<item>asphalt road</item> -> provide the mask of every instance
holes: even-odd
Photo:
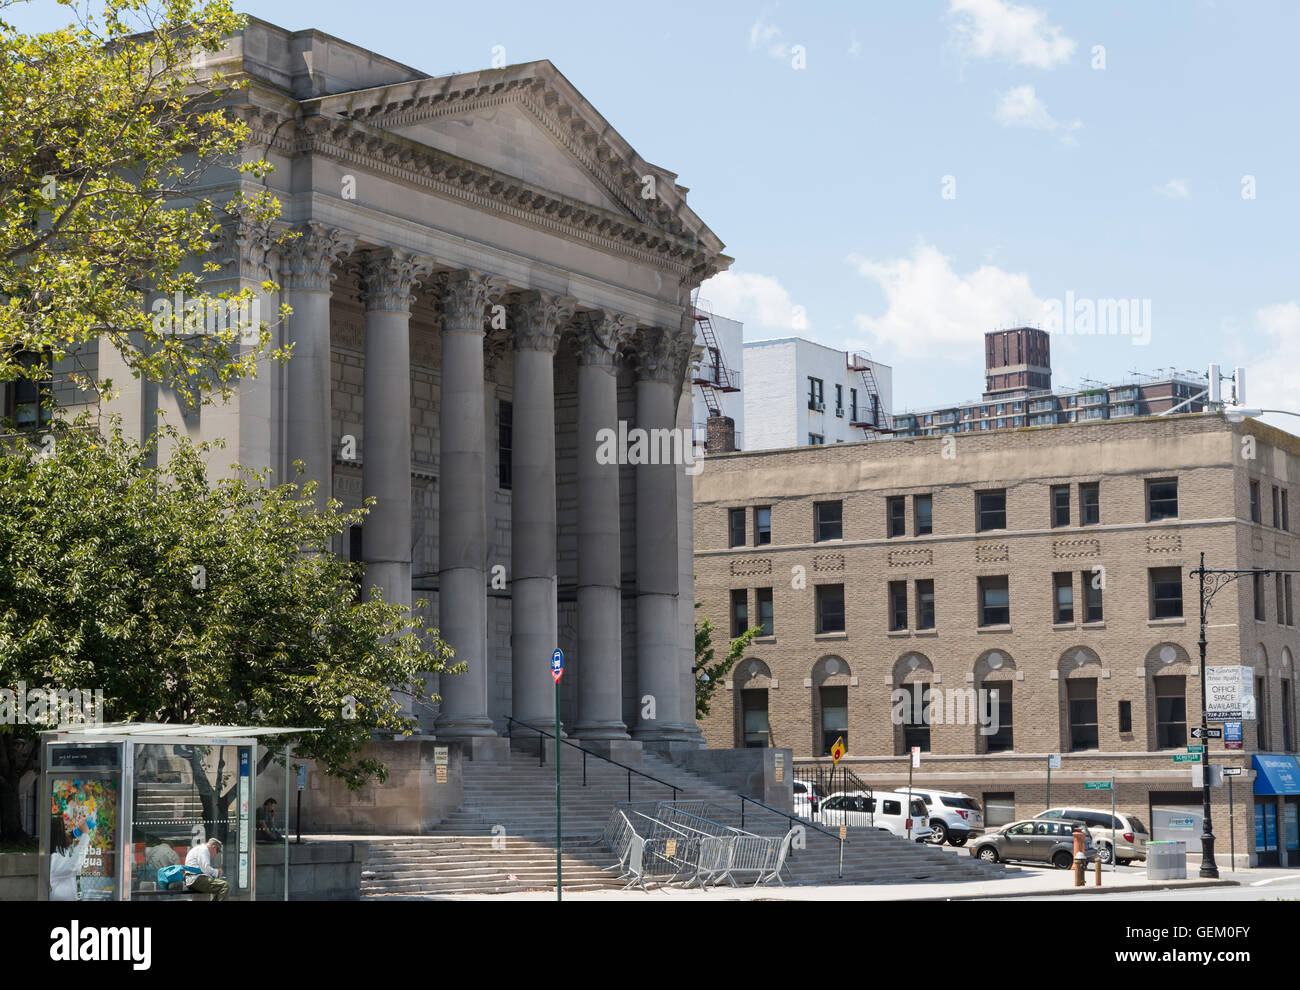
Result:
[[[1231,873],[1222,871],[1219,878],[1238,881],[1241,885],[1181,890],[1174,889],[1130,892],[1120,891],[1096,896],[1105,901],[1163,901],[1168,902],[1207,901],[1260,901],[1300,899],[1300,871],[1288,870],[1261,869]],[[1056,896],[1047,895],[1040,897],[1027,897],[1023,900],[1064,900],[1075,895]],[[1128,872],[1139,873],[1145,872],[1136,867],[1122,868],[1118,872],[1122,874]],[[1189,876],[1193,874],[1194,867],[1189,867]]]

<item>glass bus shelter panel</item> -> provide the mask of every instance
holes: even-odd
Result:
[[[54,901],[111,901],[119,899],[117,860],[120,803],[120,779],[115,775],[103,773],[54,771],[49,778],[48,897]]]
[[[254,892],[251,849],[252,755],[251,746],[182,744],[170,743],[133,743],[133,773],[131,858],[132,899],[146,899],[170,896],[183,891],[164,887],[158,882],[158,871],[169,865],[183,865],[191,849],[205,844],[212,838],[220,840],[224,848],[211,860],[229,886],[229,900],[251,900]]]

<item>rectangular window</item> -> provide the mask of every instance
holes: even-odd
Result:
[[[1187,736],[1185,690],[1185,678],[1181,676],[1158,676],[1153,679],[1156,704],[1156,744],[1158,749],[1180,748],[1187,744]]]
[[[919,747],[922,752],[930,752],[930,719],[931,685],[927,682],[915,682],[902,687],[908,694],[910,703],[903,706],[903,754],[909,754],[912,747]]]
[[[765,748],[769,746],[770,740],[768,713],[768,689],[743,689],[742,693],[742,709],[743,743],[745,748]]]
[[[1294,625],[1293,612],[1292,579],[1292,574],[1283,575],[1284,583],[1284,594],[1285,624],[1289,626]]]
[[[1275,621],[1279,624],[1285,624],[1285,613],[1284,590],[1283,575],[1279,574],[1275,574]]]
[[[850,388],[850,422],[858,422],[858,394],[856,388]]]
[[[1075,678],[1066,681],[1071,751],[1099,749],[1099,742],[1097,711],[1097,680],[1093,678]]]
[[[1182,575],[1179,567],[1171,568],[1153,568],[1149,570],[1150,618],[1154,619],[1169,618],[1179,618],[1183,616],[1182,599]]]
[[[355,563],[363,563],[363,529],[361,525],[357,524],[350,527],[348,535],[348,560]],[[352,578],[354,585],[354,602],[360,602],[362,594],[362,574],[359,568],[353,572]]]
[[[1072,623],[1074,619],[1073,576],[1071,572],[1058,572],[1053,574],[1053,592],[1054,612],[1053,621],[1057,624]]]
[[[889,583],[889,597],[890,631],[906,630],[907,626],[908,614],[907,581],[894,581]]]
[[[729,546],[734,547],[746,545],[746,526],[744,509],[730,509],[729,514]]]
[[[1272,504],[1272,524],[1273,528],[1280,528],[1280,491],[1277,485],[1271,486]]]
[[[506,490],[512,489],[512,448],[513,426],[513,403],[502,401],[499,404],[498,427],[498,448],[499,488]]]
[[[1070,489],[1068,485],[1054,486],[1050,489],[1051,504],[1051,527],[1057,527],[1070,526]]]
[[[1249,484],[1250,510],[1250,518],[1253,523],[1262,523],[1260,500],[1260,482],[1256,480],[1252,480]]]
[[[1147,521],[1153,521],[1178,517],[1178,485],[1176,480],[1170,480],[1148,481],[1146,485],[1147,489]]]
[[[809,392],[808,405],[810,410],[816,410],[820,407],[824,409],[824,398],[823,381],[820,379],[809,377]]]
[[[1266,726],[1267,718],[1266,691],[1266,679],[1258,676],[1255,681],[1256,723],[1257,728],[1256,733],[1257,750],[1262,751],[1268,751],[1268,735]]]
[[[1266,608],[1264,600],[1263,579],[1263,575],[1259,573],[1252,574],[1252,586],[1254,609],[1254,620],[1264,622],[1266,618]]]
[[[838,501],[814,503],[814,542],[820,542],[831,540],[837,540],[842,538],[842,502]]]
[[[933,629],[935,624],[934,583],[932,579],[916,581],[917,611],[917,630]]]
[[[754,511],[755,533],[755,545],[767,545],[771,543],[771,507],[756,507]]]
[[[1132,732],[1132,706],[1131,701],[1125,700],[1118,701],[1118,718],[1119,732],[1122,734],[1128,734]]]
[[[1281,492],[1281,529],[1285,531],[1289,531],[1289,519],[1288,496],[1287,490],[1283,489]]]
[[[992,692],[996,691],[996,707],[998,718],[996,731],[986,737],[986,752],[991,753],[1012,751],[1014,747],[1013,742],[1013,726],[1012,719],[1013,713],[1012,698],[1013,682],[1009,680],[985,681],[983,687],[988,693],[990,710],[994,704]]]
[[[1004,625],[1009,624],[1009,596],[1008,577],[1004,576],[978,578],[978,587],[980,603],[980,626]]]
[[[848,735],[847,708],[848,704],[847,687],[824,686],[819,689],[822,727],[822,756],[828,756],[837,739],[843,738],[846,748],[849,744]]]
[[[845,632],[844,585],[821,585],[816,587],[816,633],[832,633]]]
[[[932,518],[932,495],[918,495],[914,497],[915,535],[929,535],[933,533]]]
[[[837,413],[842,415],[843,411],[843,386],[840,384],[835,384],[835,409]]]
[[[824,435],[814,434],[808,434],[808,445],[812,446],[819,445],[824,445],[825,441]]]
[[[906,501],[903,496],[887,498],[887,534],[889,538],[906,536]]]
[[[1285,679],[1280,682],[1281,688],[1281,717],[1283,737],[1283,752],[1289,752],[1293,751],[1292,728],[1292,715],[1290,681]]]
[[[1084,603],[1084,609],[1083,622],[1088,623],[1099,622],[1103,621],[1102,572],[1082,571],[1081,575]]]
[[[756,588],[756,599],[758,615],[758,624],[762,631],[761,636],[774,636],[774,621],[773,588]]]
[[[1099,483],[1080,484],[1080,524],[1086,526],[1099,524]]]
[[[744,634],[749,627],[748,614],[747,589],[732,589],[731,594],[731,638],[736,638]]]
[[[977,531],[1001,530],[1006,528],[1006,495],[1004,489],[976,493],[977,505]]]
[[[51,423],[53,410],[52,395],[52,382],[48,376],[49,370],[41,366],[50,364],[48,352],[40,353],[24,350],[17,355],[16,362],[23,370],[22,374],[16,377],[4,391],[5,397],[3,415],[14,420],[19,429],[37,428]]]

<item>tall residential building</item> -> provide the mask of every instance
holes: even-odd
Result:
[[[1219,591],[1209,612],[1208,665],[1243,668],[1254,687],[1257,719],[1243,722],[1240,749],[1209,741],[1210,761],[1242,768],[1234,842],[1258,864],[1300,865],[1300,796],[1279,794],[1268,780],[1269,761],[1297,768],[1296,660],[1300,647],[1292,569],[1300,551],[1289,508],[1300,485],[1300,438],[1254,421],[1231,423],[1221,414],[1101,420],[912,440],[747,452],[713,457],[694,482],[696,588],[702,611],[723,635],[763,629],[728,675],[702,725],[710,747],[769,746],[793,748],[796,776],[815,773],[838,737],[847,741],[846,765],[869,786],[892,790],[907,785],[910,748],[922,750],[915,783],[975,795],[997,825],[1047,808],[1047,755],[1062,757],[1051,781],[1051,806],[1097,807],[1099,799],[1083,784],[1116,775],[1118,807],[1148,822],[1156,839],[1194,839],[1200,832],[1200,795],[1182,758],[1201,712],[1197,568],[1202,553],[1209,569],[1279,569],[1234,580]],[[1228,857],[1226,792],[1217,788],[1212,799],[1220,862]]]
[[[849,353],[796,337],[746,342],[744,346],[746,450],[760,450],[858,441],[888,433],[892,428],[892,369],[861,354]]]

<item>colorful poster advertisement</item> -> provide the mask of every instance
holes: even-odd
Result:
[[[119,796],[117,782],[113,780],[70,777],[53,779],[51,794],[49,852],[49,900],[114,900],[116,884],[116,834]]]

